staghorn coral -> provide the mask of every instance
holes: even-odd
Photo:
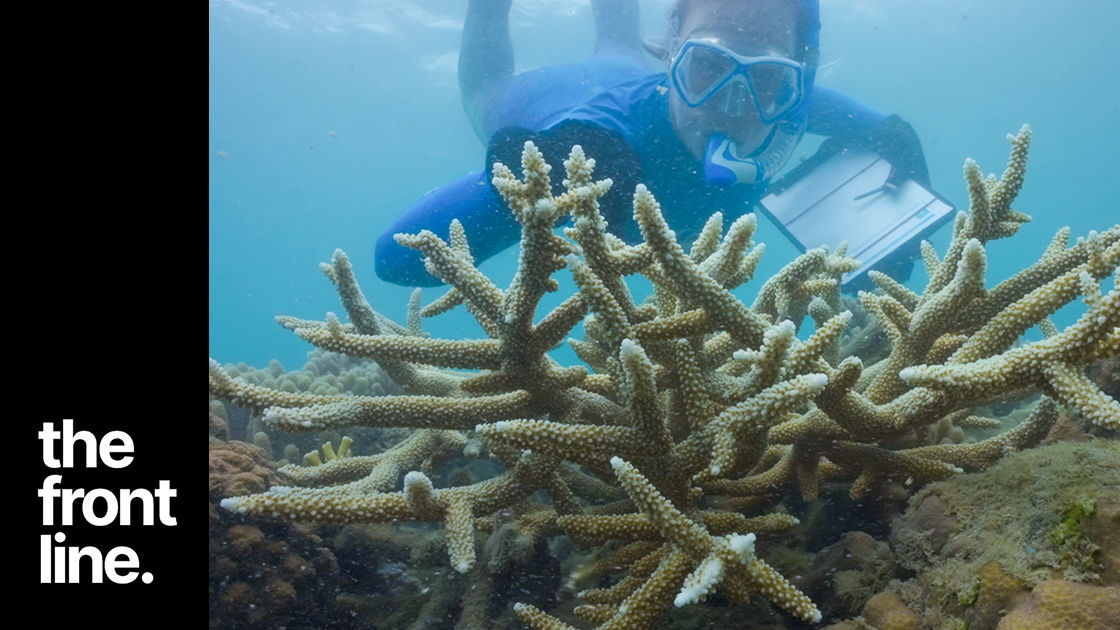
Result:
[[[316,348],[307,353],[307,360],[300,370],[286,371],[281,363],[274,359],[264,369],[255,369],[243,363],[223,365],[223,369],[229,375],[268,389],[294,393],[306,393],[325,396],[343,394],[373,397],[401,393],[399,389],[376,362],[354,358]],[[251,417],[248,411],[233,405],[221,413],[229,422],[231,434],[238,439],[255,443],[267,452],[270,458],[278,460],[282,457],[287,462],[302,462],[303,454],[318,448],[326,441],[337,442],[341,435],[328,429],[319,434],[304,433],[295,438],[290,434],[282,434],[265,425],[256,417]],[[369,449],[375,443],[400,440],[393,430],[358,430],[351,433],[362,449]]]
[[[336,285],[351,324],[329,314],[323,323],[282,317],[280,323],[320,348],[378,362],[405,394],[385,398],[272,391],[232,377],[211,360],[210,394],[256,410],[275,429],[310,431],[353,426],[414,428],[399,456],[383,454],[351,472],[357,457],[335,459],[316,468],[327,487],[274,487],[265,493],[225,499],[222,507],[244,514],[333,523],[423,521],[443,524],[452,566],[459,572],[477,571],[476,531],[494,526],[488,517],[502,510],[523,520],[522,530],[538,537],[564,535],[584,546],[621,545],[598,566],[600,575],[628,572],[610,588],[586,590],[574,614],[601,628],[653,628],[675,607],[689,606],[715,594],[732,604],[747,604],[754,592],[803,621],[820,622],[821,614],[810,599],[755,553],[756,530],[797,525],[795,518],[756,512],[795,485],[806,500],[813,500],[826,480],[845,482],[855,498],[894,478],[920,483],[985,468],[1004,454],[1039,443],[1057,418],[1057,400],[1106,428],[1116,427],[1117,405],[1084,376],[1084,365],[1120,354],[1120,295],[1099,288],[1120,262],[1120,225],[1068,246],[1068,234],[1057,236],[1036,264],[990,289],[985,287],[985,241],[1012,236],[1027,216],[1009,208],[1022,182],[1030,131],[1025,126],[1012,141],[1012,157],[1002,178],[981,179],[974,163],[965,164],[972,209],[958,216],[951,244],[942,258],[927,244],[922,248],[931,280],[921,295],[878,275],[881,292],[860,297],[890,342],[887,357],[865,371],[860,360],[837,349],[854,315],[841,307],[838,278],[855,264],[841,252],[809,251],[768,281],[751,307],[732,292],[751,278],[762,249],[753,243],[754,217],[739,217],[723,235],[721,216],[713,216],[687,254],[644,185],[634,193],[634,214],[644,241],[631,247],[607,232],[597,201],[611,186],[610,180],[593,181],[594,162],[575,146],[565,165],[564,193],[552,195],[549,164],[526,142],[520,180],[505,165],[495,165],[494,184],[523,228],[518,270],[507,290],[500,289],[476,268],[461,228],[452,223],[448,242],[431,232],[397,236],[398,242],[423,252],[428,270],[453,288],[424,310],[415,300],[409,312],[438,313],[462,304],[480,324],[486,338],[461,340],[425,338],[412,315],[409,327],[392,326],[369,306],[342,251],[323,270]],[[1034,396],[1046,393],[1024,424],[978,443],[895,448],[898,440],[970,417],[979,405]],[[437,488],[418,463],[436,450],[488,455],[505,469],[477,482]],[[1011,348],[1025,330],[1083,294],[1088,310],[1078,323],[1039,342]],[[538,320],[538,304],[566,268],[579,290]],[[563,367],[547,354],[582,321],[586,338],[571,345],[586,365]],[[567,623],[524,601],[514,611],[533,629],[571,628]],[[649,278],[654,294],[638,302],[625,279],[637,273]],[[808,339],[795,335],[806,314],[817,324]],[[573,224],[558,235],[553,227],[567,216]],[[744,504],[754,506],[754,519],[734,510]]]
[[[243,363],[226,365],[222,368],[232,376],[237,376],[250,383],[282,391],[311,393],[321,395],[350,394],[354,395],[373,396],[399,393],[398,389],[384,372],[375,362],[359,360],[340,354],[317,349],[307,353],[307,359],[302,370],[286,371],[281,363],[274,358],[266,369],[255,369]]]

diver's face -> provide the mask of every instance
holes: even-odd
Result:
[[[796,4],[787,0],[720,1],[695,1],[682,20],[678,46],[689,39],[714,38],[738,54],[749,56],[778,55],[795,60],[797,12]],[[770,132],[771,125],[762,122],[753,104],[748,102],[742,107],[727,108],[720,98],[713,97],[693,108],[685,103],[675,89],[670,89],[669,110],[671,121],[679,138],[697,159],[703,160],[708,140],[715,133],[723,134],[735,141],[740,155],[746,155],[760,146]],[[750,100],[749,94],[741,90],[739,97]]]

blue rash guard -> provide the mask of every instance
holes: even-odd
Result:
[[[499,160],[517,172],[524,140],[533,140],[550,164],[559,165],[567,156],[572,144],[582,144],[585,154],[597,160],[595,178],[611,177],[615,185],[599,203],[611,230],[628,242],[637,242],[640,237],[629,208],[635,184],[644,182],[660,203],[664,215],[682,243],[691,242],[712,212],[721,211],[729,221],[749,211],[752,203],[762,197],[768,182],[722,188],[711,185],[704,178],[703,166],[682,144],[671,125],[668,109],[668,77],[663,73],[652,73],[636,59],[621,55],[601,54],[579,63],[546,67],[519,74],[481,96],[470,114],[477,134],[490,140],[486,170],[473,172],[424,196],[403,214],[376,242],[376,273],[385,281],[407,286],[436,286],[443,283],[426,272],[419,252],[399,245],[392,239],[395,233],[416,233],[425,228],[446,239],[451,221],[457,218],[464,227],[474,260],[481,262],[518,241],[520,228],[490,183],[489,165]],[[808,133],[830,136],[869,131],[884,121],[886,116],[832,90],[815,85],[808,101]]]

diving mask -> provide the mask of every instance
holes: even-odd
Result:
[[[672,86],[688,106],[695,107],[716,98],[715,104],[728,115],[742,115],[748,101],[753,104],[761,120],[766,123],[773,123],[799,105],[804,97],[804,65],[780,55],[746,56],[734,52],[713,38],[687,39],[672,59],[669,70]]]

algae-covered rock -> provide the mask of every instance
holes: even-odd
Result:
[[[1114,441],[1100,440],[1082,443],[1059,443],[1010,455],[984,472],[957,476],[929,485],[912,497],[908,511],[894,523],[890,540],[899,564],[916,575],[898,589],[903,601],[922,616],[924,626],[935,628],[969,627],[994,627],[1014,609],[1017,619],[1024,619],[1026,607],[1037,612],[1057,601],[1065,586],[1053,586],[1031,593],[1047,580],[1069,585],[1109,586],[1117,583],[1118,527],[1120,496],[1120,444]]]

